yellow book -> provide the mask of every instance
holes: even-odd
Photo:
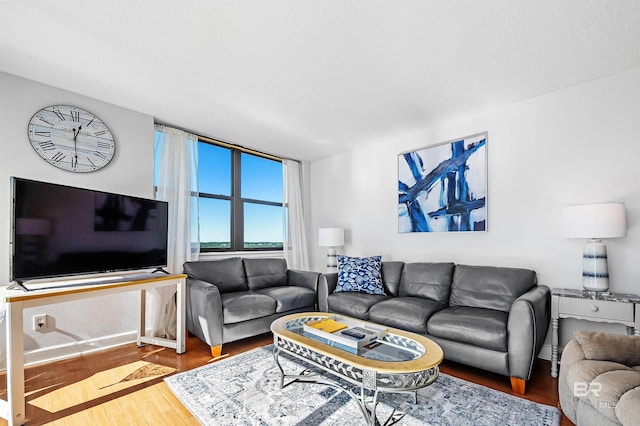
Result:
[[[308,326],[330,333],[332,333],[336,331],[341,330],[348,327],[347,325],[336,321],[330,318],[320,320],[311,322],[306,324]]]

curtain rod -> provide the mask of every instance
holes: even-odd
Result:
[[[154,121],[155,124],[170,127],[190,133],[194,134],[200,139],[204,141],[213,143],[225,147],[234,149],[251,154],[260,156],[281,162],[286,159],[286,160],[299,161],[266,153],[248,148],[235,144],[203,136],[197,133],[187,129],[177,126],[157,121]]]
[[[239,150],[243,152],[260,156],[274,160],[282,162],[284,158],[270,154],[243,147],[238,145],[217,140],[202,136],[199,135],[198,138],[205,141],[213,143],[217,145]]]

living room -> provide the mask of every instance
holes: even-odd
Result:
[[[393,42],[383,38],[376,46],[365,41],[388,19],[393,23],[385,37],[400,42],[411,38],[398,28],[411,21],[412,10],[424,19],[428,11],[411,2],[385,19],[394,6],[378,2],[382,10],[368,16],[366,7],[353,1],[342,7],[321,2],[327,9],[304,2],[281,21],[275,19],[278,8],[260,7],[250,13],[244,9],[216,10],[248,30],[252,23],[264,31],[270,25],[256,23],[262,16],[291,25],[287,31],[300,30],[293,12],[304,13],[303,27],[321,16],[320,24],[337,21],[334,31],[315,35],[329,38],[320,53],[337,53],[311,61],[318,74],[281,77],[299,84],[291,90],[302,90],[302,83],[321,86],[286,106],[264,106],[267,97],[251,101],[250,90],[258,90],[260,67],[272,72],[281,56],[274,54],[274,63],[265,63],[266,52],[244,71],[246,90],[234,96],[218,81],[220,100],[206,102],[216,114],[191,107],[144,109],[147,90],[164,92],[169,105],[185,91],[196,98],[198,92],[168,81],[162,88],[148,82],[144,73],[125,78],[92,75],[86,59],[57,60],[54,47],[37,54],[35,41],[21,43],[17,37],[30,27],[15,14],[27,10],[40,23],[50,16],[54,25],[64,26],[64,13],[52,5],[22,6],[2,4],[13,13],[3,14],[2,57],[0,61],[0,110],[5,153],[0,159],[0,199],[11,200],[10,176],[153,198],[154,124],[158,121],[267,153],[303,161],[310,270],[325,272],[326,247],[318,246],[318,229],[333,226],[345,229],[345,243],[337,252],[352,256],[381,255],[384,260],[439,262],[535,269],[539,283],[551,287],[581,289],[582,248],[585,240],[562,238],[562,207],[581,203],[624,202],[627,216],[626,238],[607,239],[611,292],[639,293],[640,270],[634,256],[640,237],[637,225],[640,202],[637,138],[640,132],[640,42],[637,35],[637,6],[572,2],[564,8],[547,2],[536,7],[494,4],[478,17],[480,35],[492,22],[487,15],[506,7],[516,16],[532,14],[538,7],[558,16],[539,29],[532,18],[530,38],[545,40],[544,51],[527,51],[528,43],[507,52],[479,47],[483,56],[494,55],[504,85],[513,85],[511,93],[488,78],[448,68],[437,75],[454,74],[462,86],[489,86],[489,90],[460,92],[450,79],[431,88],[444,110],[422,108],[419,99],[433,96],[422,86],[411,88],[399,83],[413,75],[411,58],[425,55],[421,38],[392,52]],[[487,132],[487,232],[399,233],[397,200],[398,154],[483,132]],[[29,118],[42,107],[56,104],[79,105],[101,117],[117,135],[116,157],[106,168],[94,173],[71,173],[52,167],[35,154],[26,133]],[[25,329],[25,348],[41,361],[134,341],[136,300],[116,295],[95,301],[47,307],[59,333],[40,333]],[[158,55],[151,36],[144,37],[154,55],[126,48],[125,40],[90,21],[79,25],[71,33],[102,44],[105,52],[113,54],[114,44],[123,50],[116,65],[100,62],[102,66],[136,70],[152,74]],[[564,319],[559,333],[562,348],[580,328],[625,333],[624,326]],[[286,44],[280,32],[273,43],[297,56],[303,70],[310,73],[306,47]],[[291,123],[295,109],[314,109],[318,122]],[[393,109],[373,109],[370,105],[389,103],[386,92],[396,90],[398,84],[407,102],[394,98]],[[0,210],[1,239],[10,242],[10,209]],[[225,40],[218,48],[231,57],[248,40]],[[363,68],[341,69],[353,57],[369,65],[369,73],[355,74]],[[551,358],[551,332],[539,356]],[[452,108],[448,96],[456,100],[468,98],[468,106]],[[1,244],[0,257],[10,259],[10,244]],[[9,277],[9,261],[0,263],[0,275]],[[163,62],[179,80],[184,75],[167,61]],[[321,92],[333,86],[327,94],[335,109],[325,103]],[[25,319],[43,312],[26,310]],[[469,35],[462,51],[471,51]],[[347,70],[345,81],[334,77]],[[116,21],[117,9],[106,14]],[[464,18],[463,5],[455,16]],[[97,10],[104,12],[110,8],[101,4]],[[477,21],[466,15],[466,24]],[[356,24],[361,13],[364,24]]]

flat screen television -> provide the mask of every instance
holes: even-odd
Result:
[[[165,267],[167,262],[168,203],[161,201],[12,177],[11,254],[11,280],[20,283],[29,280],[75,275]]]

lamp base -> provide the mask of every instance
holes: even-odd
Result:
[[[327,272],[336,272],[337,270],[337,255],[336,248],[331,246],[328,250],[327,255]]]
[[[599,240],[594,240],[589,241],[584,247],[583,254],[583,288],[588,291],[599,292],[604,292],[608,291],[609,287],[608,260],[607,255],[606,245]]]

